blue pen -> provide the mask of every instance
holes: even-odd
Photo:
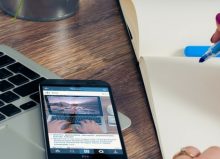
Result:
[[[220,41],[218,42],[209,48],[207,52],[199,59],[200,64],[201,63],[205,61],[209,58],[213,56],[217,56],[220,52]]]

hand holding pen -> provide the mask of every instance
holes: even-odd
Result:
[[[208,49],[208,50],[199,60],[200,63],[205,61],[209,58],[213,56],[218,56],[216,55],[220,54],[220,14],[219,12],[216,16],[216,24],[217,28],[214,34],[212,35],[211,40],[212,43],[216,43]]]

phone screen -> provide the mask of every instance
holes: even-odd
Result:
[[[42,86],[42,93],[45,110],[47,133],[48,131],[49,149],[51,154],[91,154],[122,155],[124,151],[123,150],[122,142],[121,142],[118,127],[116,123],[116,119],[111,100],[109,89],[108,87],[93,87],[47,86]]]

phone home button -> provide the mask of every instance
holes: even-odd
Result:
[[[101,154],[105,153],[104,152],[104,150],[99,150],[98,152]]]

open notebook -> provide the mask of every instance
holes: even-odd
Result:
[[[132,42],[140,67],[152,113],[155,124],[162,153],[164,159],[171,159],[173,155],[183,147],[189,145],[193,145],[203,150],[210,146],[216,145],[220,146],[220,125],[220,60],[214,58],[202,64],[198,63],[199,58],[189,58],[183,57],[183,49],[188,45],[211,45],[209,39],[216,28],[215,23],[215,16],[220,10],[220,0],[214,0],[213,1],[205,0],[201,1],[197,0],[170,0],[166,1],[160,0],[120,0],[121,7],[128,27],[132,35]]]
[[[165,159],[169,159],[184,146],[189,145],[193,145],[203,150],[210,146],[216,145],[220,146],[220,125],[219,127],[220,119],[220,72],[220,60],[212,60],[202,64],[198,63],[198,59],[188,59],[180,57],[144,57],[141,61],[140,67],[142,72],[145,85],[152,113],[157,131],[162,153]],[[212,65],[214,61],[216,64]]]

